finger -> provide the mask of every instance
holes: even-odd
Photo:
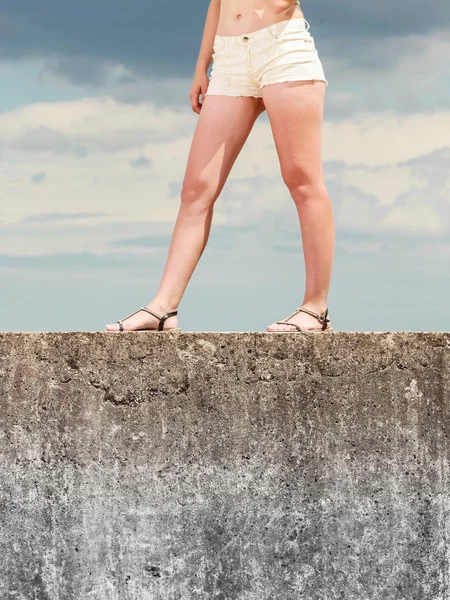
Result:
[[[189,94],[189,98],[191,105],[192,110],[195,111],[195,104],[196,106],[195,97],[191,94]]]
[[[199,101],[199,95],[197,92],[191,99],[191,104],[194,111],[194,112],[199,113],[201,108],[201,105]]]

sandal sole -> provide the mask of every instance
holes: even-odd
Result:
[[[266,333],[275,333],[279,334],[294,333],[313,333],[320,334],[333,332],[333,328],[328,328],[324,330],[308,330],[304,331],[292,330],[276,330],[272,331],[270,330],[266,330]]]
[[[108,330],[104,330],[105,333],[131,333],[135,332],[139,333],[140,332],[161,333],[165,333],[182,332],[181,328],[172,328],[174,329],[170,329],[159,331],[155,329],[145,329],[129,330],[119,331],[121,330],[112,331]]]
[[[141,332],[160,333],[167,333],[180,332],[181,330],[181,328],[172,328],[174,329],[170,329],[159,331],[155,329],[143,329],[131,330],[131,332],[135,331],[136,332]],[[122,331],[123,334],[126,330],[123,333]]]

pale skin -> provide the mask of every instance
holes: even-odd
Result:
[[[266,109],[280,164],[281,174],[296,206],[302,238],[306,277],[303,301],[291,310],[301,306],[319,314],[324,314],[330,284],[335,243],[334,223],[331,204],[324,181],[322,166],[322,120],[326,87],[324,82],[302,81],[277,83],[262,87],[262,98],[212,95],[204,96],[208,86],[208,69],[212,61],[214,35],[236,35],[256,30],[276,22],[304,16],[292,0],[211,0],[206,18],[203,36],[189,97],[192,108],[199,116],[191,144],[181,194],[181,201],[160,285],[155,296],[146,306],[160,315],[177,309],[190,279],[208,241],[215,203],[242,148],[258,116]],[[147,312],[141,311],[123,322],[124,330],[157,328],[158,320]],[[301,312],[288,320],[299,325],[304,330],[322,329],[318,319]],[[294,330],[293,326],[273,323],[267,326],[267,331]],[[178,327],[178,316],[171,316],[164,322],[164,330]],[[119,323],[106,325],[106,331],[119,332]]]

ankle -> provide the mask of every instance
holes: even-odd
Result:
[[[301,305],[302,307],[318,313],[319,314],[323,314],[328,307],[327,299],[320,298],[322,299],[312,299],[304,300]]]
[[[155,297],[146,307],[162,315],[176,310],[178,309],[178,304],[167,299],[162,299]]]

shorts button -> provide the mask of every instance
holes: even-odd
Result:
[[[249,38],[246,36],[244,36],[243,39],[244,41],[248,41]]]

